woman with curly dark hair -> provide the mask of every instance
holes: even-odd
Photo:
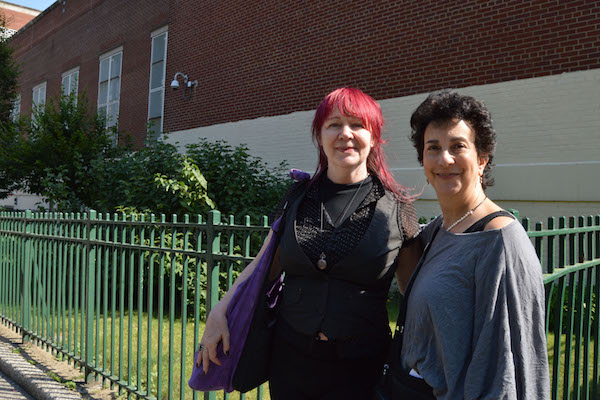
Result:
[[[425,228],[421,235],[430,244],[421,266],[411,278],[401,354],[402,368],[432,387],[434,396],[439,399],[549,399],[549,380],[544,318],[544,294],[541,265],[523,227],[509,214],[487,197],[485,189],[493,183],[490,174],[496,139],[491,117],[485,106],[475,98],[450,91],[431,94],[411,116],[412,140],[428,181],[436,191],[442,214]]]

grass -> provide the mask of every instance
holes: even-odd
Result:
[[[149,339],[148,332],[148,313],[141,314],[141,333],[139,329],[140,316],[136,311],[130,315],[125,312],[122,319],[116,313],[114,321],[110,317],[106,317],[106,325],[103,317],[100,317],[98,341],[94,336],[94,356],[96,352],[96,342],[98,346],[98,355],[95,365],[109,375],[116,377],[125,385],[138,386],[147,392],[149,383],[152,396],[158,397],[159,372],[160,373],[161,395],[162,399],[180,398],[182,389],[185,400],[193,398],[193,391],[187,384],[192,371],[194,352],[194,325],[188,321],[183,332],[181,318],[175,319],[171,330],[169,317],[163,318],[161,325],[154,314],[151,319],[151,334]],[[68,338],[65,337],[65,350],[75,352],[76,356],[83,356],[82,351],[84,347],[80,333],[81,320],[77,320],[78,327],[76,335],[71,332],[70,348],[67,350]],[[218,399],[238,399],[240,394],[233,394],[226,396],[221,392],[216,394]],[[259,400],[256,389],[244,395],[246,400]],[[162,348],[160,354],[158,350],[159,325],[162,329]],[[270,400],[268,389],[264,384],[262,400]],[[183,353],[185,367],[183,385],[181,385],[182,370],[181,365]],[[99,375],[97,379],[102,379],[105,385],[110,386],[111,382]],[[204,329],[204,323],[199,323],[199,339]],[[122,355],[119,346],[121,340],[121,325],[123,329]],[[182,352],[182,333],[186,339],[185,348]],[[151,341],[150,361],[148,355],[148,340]],[[169,349],[172,345],[173,355],[169,360]],[[71,319],[71,331],[74,330],[74,319]],[[114,325],[115,336],[110,336]],[[65,329],[68,329],[68,320],[65,320]],[[202,399],[202,393],[198,393],[197,398]],[[126,391],[121,389],[119,393],[124,395]],[[148,365],[150,365],[150,376],[148,376]],[[97,326],[94,321],[94,335]],[[138,353],[141,359],[138,365]],[[63,344],[61,336],[59,344]],[[130,321],[132,330],[129,331]],[[118,386],[112,384],[113,389]],[[58,359],[63,358],[58,354]],[[131,339],[131,347],[128,346]]]
[[[99,326],[97,366],[113,376],[117,376],[126,385],[138,386],[147,391],[149,383],[152,395],[158,397],[159,372],[160,372],[161,398],[180,398],[182,389],[184,398],[193,398],[193,391],[186,385],[192,370],[194,350],[194,325],[188,321],[184,331],[182,331],[181,318],[175,319],[171,330],[169,318],[164,318],[160,324],[156,316],[152,316],[151,323],[152,333],[148,337],[148,314],[142,313],[141,318],[142,332],[139,331],[140,316],[135,312],[130,315],[126,313],[120,319],[117,313],[114,321],[109,317],[105,320],[101,317]],[[227,399],[270,400],[267,384],[263,386],[263,397],[258,396],[257,390],[252,391],[242,397],[237,392],[226,397],[223,392],[217,393],[217,400]],[[388,301],[388,314],[392,331],[394,331],[398,312],[398,301]],[[550,377],[553,372],[554,336],[551,332],[548,337],[548,357],[550,361]],[[561,345],[560,376],[564,373],[566,340],[563,334]],[[77,355],[81,355],[81,337],[71,337],[71,350],[76,349]],[[593,341],[589,348],[589,377],[593,375]],[[162,327],[162,351],[158,352],[159,325]],[[558,381],[558,399],[563,397],[563,380]],[[123,348],[121,357],[119,350],[121,324],[123,328]],[[182,354],[185,361],[184,383],[182,387],[181,382],[182,371],[181,366]],[[583,357],[581,357],[580,382],[583,378]],[[148,358],[148,340],[151,340],[151,359]],[[185,335],[186,341],[183,351],[181,345],[182,334]],[[200,338],[204,329],[202,321],[198,329]],[[169,359],[169,346],[173,347],[173,358]],[[569,385],[572,390],[574,380],[572,371]],[[570,365],[574,365],[575,351],[571,355]],[[197,393],[197,399],[203,399],[202,393]],[[115,337],[110,337],[114,325]],[[110,381],[105,379],[105,384],[110,386]],[[148,366],[150,362],[151,368],[148,377]],[[138,382],[138,367],[141,369]],[[124,399],[126,391],[121,390]],[[110,349],[114,344],[114,354]],[[138,339],[141,344],[138,352]],[[138,365],[138,353],[140,354],[140,361]],[[128,328],[131,321],[131,333]],[[94,322],[94,333],[97,327]],[[170,370],[172,379],[169,382]],[[106,324],[106,334],[103,330]],[[128,346],[131,338],[131,347]],[[572,347],[576,345],[573,340]]]
[[[558,383],[558,398],[562,399],[564,395],[564,375],[566,358],[565,355],[567,341],[566,339],[566,335],[563,334],[561,338],[561,346],[559,368],[559,375],[560,379]],[[569,386],[571,389],[571,398],[578,398],[575,396],[574,381],[574,374],[576,345],[575,340],[572,340],[571,345],[572,350],[569,363],[571,369],[569,382]],[[594,341],[592,340],[589,344],[588,352],[589,360],[589,364],[587,365],[589,381],[588,383],[589,387],[590,399],[593,389],[592,379],[593,380]],[[554,372],[553,360],[555,351],[554,342],[555,336],[553,333],[549,333],[547,338],[548,346],[548,356],[550,367],[550,374],[551,380]],[[584,364],[584,349],[581,345],[581,354],[579,370],[579,384],[578,391],[584,390],[583,373],[586,367]],[[583,392],[581,398],[584,398]]]

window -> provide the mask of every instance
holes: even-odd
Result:
[[[74,94],[75,100],[75,105],[77,101],[78,86],[79,74],[79,66],[62,74],[62,90],[63,94],[68,95]]]
[[[19,94],[13,102],[11,111],[10,115],[11,121],[16,122],[17,121],[20,115],[21,99],[21,95]]]
[[[152,38],[150,72],[149,98],[148,103],[148,120],[150,123],[150,133],[154,138],[158,138],[163,129],[164,105],[165,73],[166,61],[167,43],[168,27],[164,27],[152,33],[151,38]]]
[[[122,58],[122,47],[105,54],[100,57],[99,75],[98,104],[98,111],[100,115],[105,115],[107,119],[107,126],[112,127],[117,124],[119,111],[120,90]]]
[[[46,95],[46,82],[36,85],[33,89],[32,109],[34,112],[39,108],[43,107],[45,105]]]

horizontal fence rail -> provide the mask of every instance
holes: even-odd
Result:
[[[253,225],[248,217],[236,222],[232,216],[224,217],[217,211],[210,212],[207,219],[201,216],[185,216],[181,222],[176,216],[134,215],[86,213],[82,214],[36,213],[28,212],[0,212],[0,320],[20,332],[25,340],[32,340],[84,370],[87,379],[98,379],[130,397],[146,399],[269,399],[266,388],[260,387],[246,394],[204,393],[193,392],[187,385],[207,313],[258,251],[270,228],[266,216]],[[600,399],[600,317],[596,300],[600,297],[600,216],[549,218],[545,226],[538,222],[533,227],[528,219],[521,220],[542,264],[546,293],[546,325],[553,399]]]

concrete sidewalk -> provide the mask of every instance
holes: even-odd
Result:
[[[0,373],[0,399],[7,400],[36,400],[32,397],[13,381],[1,372]]]
[[[34,398],[40,400],[69,400],[82,399],[82,396],[77,392],[72,391],[68,389],[63,385],[54,380],[35,365],[31,365],[21,353],[21,350],[7,339],[2,337],[0,340],[0,370],[27,392]]]

